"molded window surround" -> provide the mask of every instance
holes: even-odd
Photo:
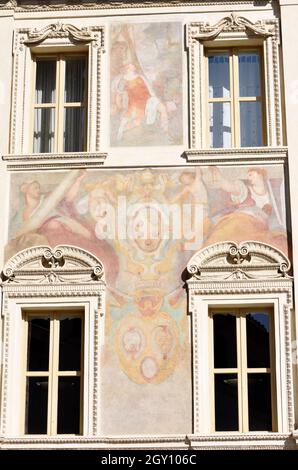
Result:
[[[288,275],[290,264],[287,258],[278,250],[266,244],[253,241],[249,241],[238,245],[233,242],[222,242],[203,249],[193,256],[187,267],[190,277],[187,282],[189,306],[188,310],[191,315],[192,326],[193,356],[194,435],[194,441],[200,441],[200,436],[207,435],[204,441],[210,441],[210,445],[218,439],[235,444],[251,440],[266,441],[266,439],[284,439],[294,430],[291,345],[292,278]],[[224,309],[245,310],[267,309],[272,311],[273,321],[274,356],[276,389],[276,432],[236,432],[214,433],[212,421],[212,400],[210,396],[210,382],[212,378],[210,371],[210,360],[212,360],[212,352],[210,346],[210,313]]]
[[[32,28],[16,29],[14,43],[14,58],[12,102],[10,146],[10,154],[19,155],[29,155],[32,148],[32,132],[30,132],[30,122],[28,118],[33,101],[32,91],[33,87],[28,86],[29,82],[34,85],[33,62],[34,57],[50,54],[63,54],[67,55],[79,53],[88,55],[88,83],[86,87],[88,94],[86,101],[88,105],[86,120],[88,124],[86,138],[86,151],[95,154],[100,151],[101,94],[101,62],[104,45],[105,34],[103,26],[84,27],[80,28],[71,24],[51,23],[40,29]],[[41,154],[42,157],[61,159],[61,151],[60,154]],[[68,158],[73,156],[70,151]],[[35,160],[39,155],[35,153]]]
[[[266,116],[264,120],[265,124],[266,145],[273,147],[282,146],[282,125],[280,87],[279,54],[278,50],[280,41],[278,20],[272,19],[258,21],[254,23],[244,17],[233,14],[225,17],[213,25],[204,22],[190,23],[187,29],[187,44],[189,52],[190,114],[190,148],[198,151],[208,147],[205,119],[208,114],[206,108],[207,102],[206,95],[208,88],[208,82],[205,64],[205,51],[213,49],[248,48],[261,48],[264,59],[264,107]]]
[[[82,415],[81,431],[83,436],[91,436],[98,435],[100,427],[100,400],[99,359],[101,342],[103,337],[103,329],[105,302],[105,287],[103,267],[99,260],[89,253],[76,247],[64,245],[53,249],[45,246],[34,247],[19,252],[8,261],[4,267],[3,272],[2,294],[3,298],[3,326],[4,330],[1,417],[1,429],[0,434],[5,437],[24,435],[24,415],[22,411],[24,406],[24,395],[21,385],[24,380],[23,358],[26,340],[24,333],[24,313],[29,312],[42,312],[57,311],[61,312],[80,311],[84,319],[84,323],[82,380],[83,384],[82,396],[84,396]],[[51,436],[40,436],[41,441],[46,438]]]

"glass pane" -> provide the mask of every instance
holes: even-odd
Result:
[[[269,315],[265,313],[255,313],[246,315],[247,346],[247,367],[251,368],[265,367],[270,368],[270,357],[269,334]]]
[[[209,75],[209,98],[215,98],[230,97],[230,88],[229,65],[229,54],[217,54],[208,57]]]
[[[239,67],[239,92],[241,97],[261,96],[260,85],[260,58],[258,53],[239,53],[238,59]]]
[[[213,316],[214,338],[214,368],[237,368],[237,355],[236,332],[236,317],[232,315],[215,314]]]
[[[214,148],[220,148],[231,147],[231,118],[230,103],[209,103],[209,109],[210,141],[210,146]]]
[[[249,431],[272,431],[271,397],[271,393],[270,374],[262,373],[253,374],[248,374],[248,395],[249,417]]]
[[[28,322],[28,344],[27,367],[27,371],[48,371],[49,363],[49,345],[50,323],[50,319],[30,319]]]
[[[51,103],[55,102],[56,76],[56,60],[48,60],[44,59],[36,61],[36,82],[35,99],[35,103]]]
[[[58,390],[58,421],[57,432],[64,434],[80,434],[80,377],[59,377]]]
[[[238,385],[237,374],[215,374],[215,431],[238,431]]]
[[[48,377],[27,377],[26,389],[26,410],[25,433],[28,434],[47,434],[47,415],[48,393]]]
[[[64,121],[64,152],[78,152],[84,150],[85,121],[85,109],[80,107],[73,108],[72,107],[68,108],[65,108]]]
[[[55,117],[55,108],[41,108],[39,109],[35,109],[34,120],[34,153],[39,153],[54,152],[54,139]]]
[[[59,365],[59,371],[64,371],[68,370],[81,371],[81,318],[68,318],[60,320],[60,324]]]
[[[66,59],[65,86],[65,99],[64,97],[66,103],[73,102],[83,102],[85,98],[84,93],[85,93],[86,73],[86,58],[70,58]]]
[[[262,133],[262,111],[260,102],[240,102],[240,111],[241,133],[241,147],[251,147],[260,146],[263,144]]]

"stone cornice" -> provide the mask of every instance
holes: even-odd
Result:
[[[48,448],[76,448],[93,449],[103,449],[107,450],[118,449],[165,449],[169,450],[174,449],[182,449],[186,450],[197,449],[212,449],[216,448],[227,449],[241,449],[245,448],[254,449],[281,449],[289,446],[290,440],[292,444],[291,448],[295,448],[295,440],[290,433],[273,433],[250,433],[246,434],[238,433],[233,434],[231,433],[223,435],[215,434],[202,435],[192,434],[187,435],[155,436],[150,435],[129,437],[123,436],[108,437],[104,436],[100,437],[83,436],[77,437],[38,437],[4,438],[0,444],[0,448],[7,449],[13,448],[17,449],[28,448],[29,445],[31,449]]]
[[[221,0],[208,0],[204,1],[200,0],[145,0],[142,2],[139,0],[130,0],[124,1],[110,0],[105,1],[103,0],[95,1],[89,0],[85,1],[73,0],[55,0],[51,1],[33,0],[7,0],[9,1],[0,0],[0,9],[14,10],[18,12],[35,11],[47,11],[80,10],[107,9],[147,8],[158,7],[179,7],[220,6],[232,6],[243,5],[259,6],[263,7],[272,4],[275,0]]]
[[[10,154],[2,155],[2,160],[7,162],[7,170],[26,170],[53,169],[57,168],[61,169],[84,168],[82,167],[95,168],[103,165],[107,157],[107,153],[95,152],[96,153],[88,152],[81,152],[77,153],[61,153],[53,154],[55,153],[32,154]]]
[[[245,163],[250,164],[259,165],[274,163],[280,163],[284,164],[288,155],[288,151],[287,147],[253,147],[249,148],[221,148],[199,149],[193,149],[185,150],[181,157],[190,163],[197,163],[211,165],[225,164],[242,165]]]

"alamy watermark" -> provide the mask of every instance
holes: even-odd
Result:
[[[97,205],[94,217],[96,221],[95,232],[98,239],[123,240],[133,240],[138,244],[140,248],[147,249],[158,247],[162,240],[184,240],[183,246],[185,250],[197,250],[202,246],[203,238],[204,206],[201,204],[174,204],[151,202],[139,202],[132,204],[127,204],[126,196],[119,196],[116,204],[111,204],[104,201]]]

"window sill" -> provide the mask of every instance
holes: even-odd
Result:
[[[243,147],[239,148],[213,148],[195,149],[187,150],[183,153],[182,157],[186,159],[187,162],[192,163],[196,162],[198,163],[210,165],[224,164],[228,165],[232,163],[234,165],[246,163],[257,165],[257,164],[270,163],[284,163],[287,158],[288,151],[287,147]]]
[[[225,433],[221,435],[212,434],[208,435],[181,435],[151,436],[117,436],[113,437],[97,436],[67,436],[69,435],[58,436],[10,437],[0,439],[0,450],[25,449],[107,449],[111,450],[128,449],[165,449],[180,450],[199,449],[203,450],[216,449],[230,450],[237,449],[297,449],[295,440],[291,434],[284,434],[272,432],[268,433],[249,433],[245,434],[241,433],[233,434]]]
[[[49,168],[53,169],[84,168],[95,168],[103,165],[107,157],[107,153],[91,152],[68,152],[64,153],[18,154],[10,154],[2,155],[2,160],[6,162],[7,168],[9,170],[31,170],[45,169]]]

